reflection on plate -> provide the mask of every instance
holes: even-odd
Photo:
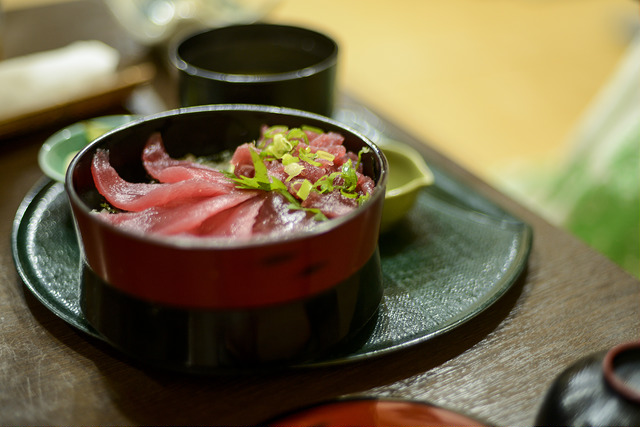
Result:
[[[433,338],[467,322],[498,300],[511,286],[526,266],[532,239],[531,228],[496,205],[450,177],[426,159],[435,176],[435,184],[420,191],[415,205],[405,218],[380,238],[380,245],[385,293],[376,324],[370,338],[358,348],[306,363],[304,367],[342,364],[392,352]],[[25,198],[16,215],[12,235],[12,249],[17,269],[27,287],[50,311],[78,329],[94,336],[100,337],[87,322],[80,309],[81,256],[63,183],[44,180],[34,187]]]
[[[358,398],[351,398],[322,403],[288,414],[266,424],[273,426],[359,426],[384,427],[423,426],[475,426],[479,427],[485,424],[453,411],[424,402],[396,399]]]

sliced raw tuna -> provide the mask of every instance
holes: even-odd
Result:
[[[231,237],[243,239],[248,238],[253,234],[252,230],[258,213],[266,198],[264,191],[233,207],[220,212],[204,221],[194,233],[201,236]]]
[[[338,189],[333,192],[322,194],[311,192],[305,201],[302,202],[302,206],[305,208],[319,209],[326,217],[330,219],[345,215],[354,209],[358,207],[358,203],[357,199],[348,198],[342,195]]]
[[[92,164],[92,172],[96,188],[112,206],[125,212],[113,214],[102,212],[97,214],[113,224],[133,230],[169,235],[217,236],[222,237],[247,238],[251,236],[306,230],[315,226],[319,210],[329,219],[344,215],[359,206],[358,198],[372,193],[375,184],[372,179],[362,174],[362,166],[356,171],[357,181],[355,191],[345,185],[345,181],[354,179],[353,171],[341,170],[345,162],[357,162],[358,156],[343,147],[343,137],[336,133],[321,133],[305,130],[306,139],[298,132],[288,154],[298,158],[298,167],[286,169],[282,160],[269,156],[261,158],[271,183],[267,182],[263,173],[256,177],[252,150],[259,154],[262,150],[250,142],[237,147],[230,162],[236,176],[256,179],[242,180],[242,185],[252,189],[239,189],[236,182],[218,170],[194,161],[174,159],[167,152],[159,132],[152,134],[145,145],[142,156],[142,162],[147,172],[157,182],[147,183],[133,183],[125,181],[110,164],[108,151],[99,149],[95,153]],[[323,193],[332,187],[322,186],[321,190],[310,188],[309,184],[332,174],[334,190]],[[304,156],[321,150],[330,153],[334,158]],[[257,145],[264,148],[271,140],[264,138],[265,126],[262,139]],[[290,195],[276,180],[285,183]],[[298,193],[303,184],[306,191]],[[340,192],[349,192],[349,198]]]
[[[242,176],[253,177],[255,173],[255,169],[253,163],[251,155],[251,149],[258,151],[253,144],[246,143],[237,147],[233,155],[231,160],[231,164],[233,168],[234,173],[239,176],[242,175]]]
[[[233,208],[249,199],[257,197],[257,193],[252,191],[235,191],[221,196],[201,199],[192,199],[179,204],[175,204],[164,206],[155,206],[139,212],[124,212],[116,214],[99,213],[104,219],[116,225],[133,230],[170,235],[186,233],[192,233],[196,230],[208,219],[227,209]]]
[[[151,177],[163,183],[172,183],[190,179],[200,179],[216,183],[228,187],[230,190],[234,186],[232,182],[226,178],[222,172],[207,166],[188,160],[180,160],[171,158],[166,150],[160,133],[154,133],[149,139],[143,151],[142,157],[144,166]]]
[[[282,194],[273,191],[266,193],[266,199],[260,209],[253,227],[254,234],[264,234],[296,231],[311,228],[317,222],[313,219],[314,214],[310,212],[302,210],[290,210],[289,203]]]
[[[109,162],[109,152],[101,149],[94,154],[92,165],[92,172],[95,184],[98,190],[113,207],[128,211],[141,211],[154,206],[160,206],[194,198],[208,197],[228,193],[233,186],[222,186],[217,182],[193,179],[170,184],[166,183],[130,183],[121,178]]]
[[[332,132],[328,132],[316,136],[315,138],[309,138],[309,145],[322,149],[326,149],[330,147],[337,146],[342,146],[344,141],[344,137],[338,133]]]
[[[375,187],[375,182],[368,176],[358,172],[358,180],[357,189],[360,194],[371,194]]]

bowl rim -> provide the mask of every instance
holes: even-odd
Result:
[[[230,83],[239,83],[253,84],[273,82],[279,82],[307,77],[328,69],[336,65],[339,47],[334,39],[318,31],[303,27],[291,25],[263,23],[256,23],[252,24],[241,24],[203,30],[186,36],[172,44],[169,50],[169,61],[180,71],[190,75],[212,80],[222,81]],[[241,31],[246,28],[270,31],[295,31],[302,32],[328,43],[332,46],[331,53],[321,60],[306,67],[284,72],[264,74],[226,73],[199,67],[184,59],[180,52],[187,42],[227,31]]]
[[[92,220],[98,222],[103,227],[118,235],[138,241],[146,241],[152,244],[179,249],[201,250],[206,249],[239,249],[256,248],[311,238],[311,237],[329,232],[360,215],[363,210],[382,199],[383,204],[388,174],[388,164],[382,149],[361,133],[338,121],[321,115],[291,108],[253,104],[213,104],[188,107],[182,107],[141,117],[107,132],[88,144],[73,158],[66,172],[64,186],[72,207],[75,206],[89,216],[93,209],[87,205],[76,191],[73,178],[74,172],[81,159],[88,155],[114,134],[147,122],[185,115],[220,111],[227,112],[243,112],[272,114],[312,119],[334,126],[355,136],[371,149],[380,164],[380,175],[370,199],[364,204],[345,215],[320,223],[310,229],[276,236],[253,236],[248,239],[237,239],[226,237],[203,238],[184,236],[165,236],[126,229],[96,218]]]

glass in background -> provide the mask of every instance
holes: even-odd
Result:
[[[206,28],[212,28],[229,25],[254,22],[266,15],[280,0],[103,0],[118,21],[129,34],[140,43],[147,45],[155,45],[165,43],[184,34]]]

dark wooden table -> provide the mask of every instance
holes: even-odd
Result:
[[[640,337],[640,283],[603,256],[500,193],[425,145],[424,150],[453,176],[533,226],[534,241],[527,271],[502,298],[480,315],[445,335],[385,356],[345,366],[254,375],[197,377],[154,371],[130,362],[107,346],[78,332],[39,303],[23,286],[13,263],[9,236],[16,211],[25,194],[42,176],[35,157],[43,140],[64,123],[57,123],[0,141],[0,233],[5,237],[0,244],[0,425],[55,424],[59,425],[154,424],[255,424],[280,413],[309,404],[344,395],[391,396],[424,400],[463,412],[496,425],[531,425],[545,391],[556,375],[578,358]],[[87,1],[12,12],[6,16],[6,56],[14,56],[42,49],[55,48],[79,38],[99,38],[128,53],[140,53],[117,31],[100,1]],[[155,82],[167,105],[176,105],[170,90],[171,77],[160,72]],[[409,142],[421,143],[392,125],[387,130]],[[123,107],[115,105],[105,113],[123,111]]]

